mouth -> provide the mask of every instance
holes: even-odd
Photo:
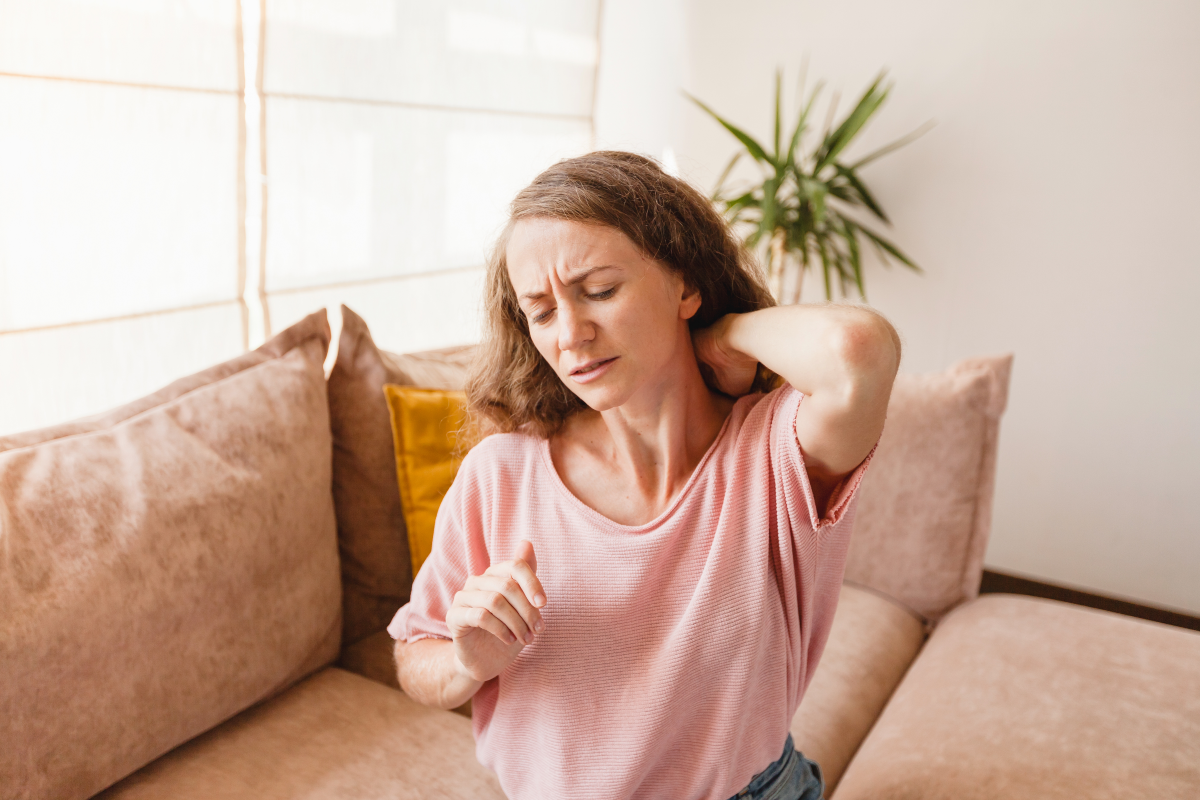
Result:
[[[577,378],[592,377],[590,376],[597,375],[616,360],[616,357],[605,359],[600,359],[589,362],[571,371],[570,375]]]

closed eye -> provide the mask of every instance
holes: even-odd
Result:
[[[587,294],[588,299],[595,300],[604,300],[612,297],[615,293],[617,287],[614,286],[606,290],[596,293]]]

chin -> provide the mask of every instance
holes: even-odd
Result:
[[[568,388],[590,408],[598,412],[606,411],[624,404],[633,392],[627,382],[616,379],[617,376],[608,376],[603,380],[593,384],[578,385],[569,376],[563,381]]]
[[[628,399],[627,393],[613,390],[607,387],[586,388],[582,391],[578,390],[583,387],[572,387],[575,394],[590,408],[598,412],[603,412],[620,406]]]

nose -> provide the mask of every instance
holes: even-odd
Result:
[[[558,346],[561,352],[577,349],[591,340],[594,336],[594,329],[592,325],[575,305],[569,301],[559,303],[557,314],[557,322]]]

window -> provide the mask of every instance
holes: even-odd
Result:
[[[404,0],[268,0],[241,6],[233,0],[6,0],[0,4],[0,232],[0,433],[38,427],[106,409],[251,347],[311,311],[344,302],[366,317],[380,346],[395,350],[426,349],[476,340],[484,259],[514,193],[549,163],[591,148],[599,1],[411,2]]]

